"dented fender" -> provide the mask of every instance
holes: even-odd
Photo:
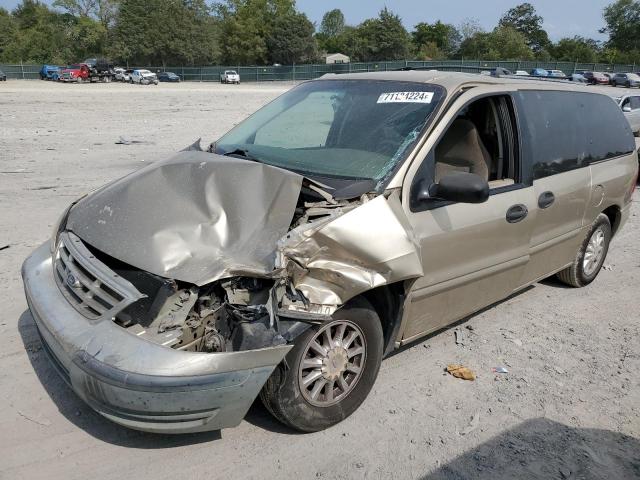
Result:
[[[364,292],[383,285],[424,275],[421,261],[420,246],[404,213],[397,190],[387,197],[381,195],[343,214],[339,212],[316,224],[303,225],[291,231],[279,242],[276,266],[281,266],[290,278],[292,286],[303,294],[311,305],[331,307],[318,310],[325,314],[331,313],[350,299]]]

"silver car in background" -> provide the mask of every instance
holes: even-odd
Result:
[[[227,84],[240,84],[240,75],[234,70],[225,70],[220,76],[220,83]]]
[[[156,75],[152,72],[148,70],[144,69],[137,69],[132,72],[130,76],[130,83],[133,83],[143,85],[148,85],[152,84],[154,85],[158,85],[158,79]]]
[[[630,94],[626,95],[613,97],[616,102],[622,110],[631,127],[633,132],[636,137],[640,137],[640,94]]]

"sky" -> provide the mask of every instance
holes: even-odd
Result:
[[[457,25],[467,18],[476,18],[486,30],[492,29],[505,11],[526,0],[358,0],[297,0],[298,9],[319,25],[324,13],[334,8],[340,8],[345,15],[348,24],[356,25],[366,18],[375,17],[385,5],[401,17],[406,27],[410,30],[416,23],[441,21]],[[606,38],[597,32],[604,25],[602,14],[603,8],[614,0],[529,0],[544,19],[544,26],[552,40],[578,35],[601,40]],[[20,0],[0,0],[0,6],[11,10]]]

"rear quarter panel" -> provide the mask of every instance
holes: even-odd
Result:
[[[629,193],[633,186],[638,170],[638,156],[637,151],[632,154],[625,156],[592,164],[590,165],[593,189],[586,209],[584,223],[588,225],[592,223],[598,215],[611,206],[616,206],[622,211],[628,210],[631,199]]]

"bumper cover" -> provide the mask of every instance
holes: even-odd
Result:
[[[53,277],[52,261],[48,244],[43,244],[23,264],[22,273],[27,301],[42,340],[43,346],[56,370],[75,392],[97,412],[117,423],[138,430],[162,433],[181,433],[207,431],[236,426],[242,419],[275,367],[290,349],[290,345],[250,351],[221,353],[199,353],[178,351],[149,342],[134,335],[107,319],[92,322],[73,309],[58,288]]]

